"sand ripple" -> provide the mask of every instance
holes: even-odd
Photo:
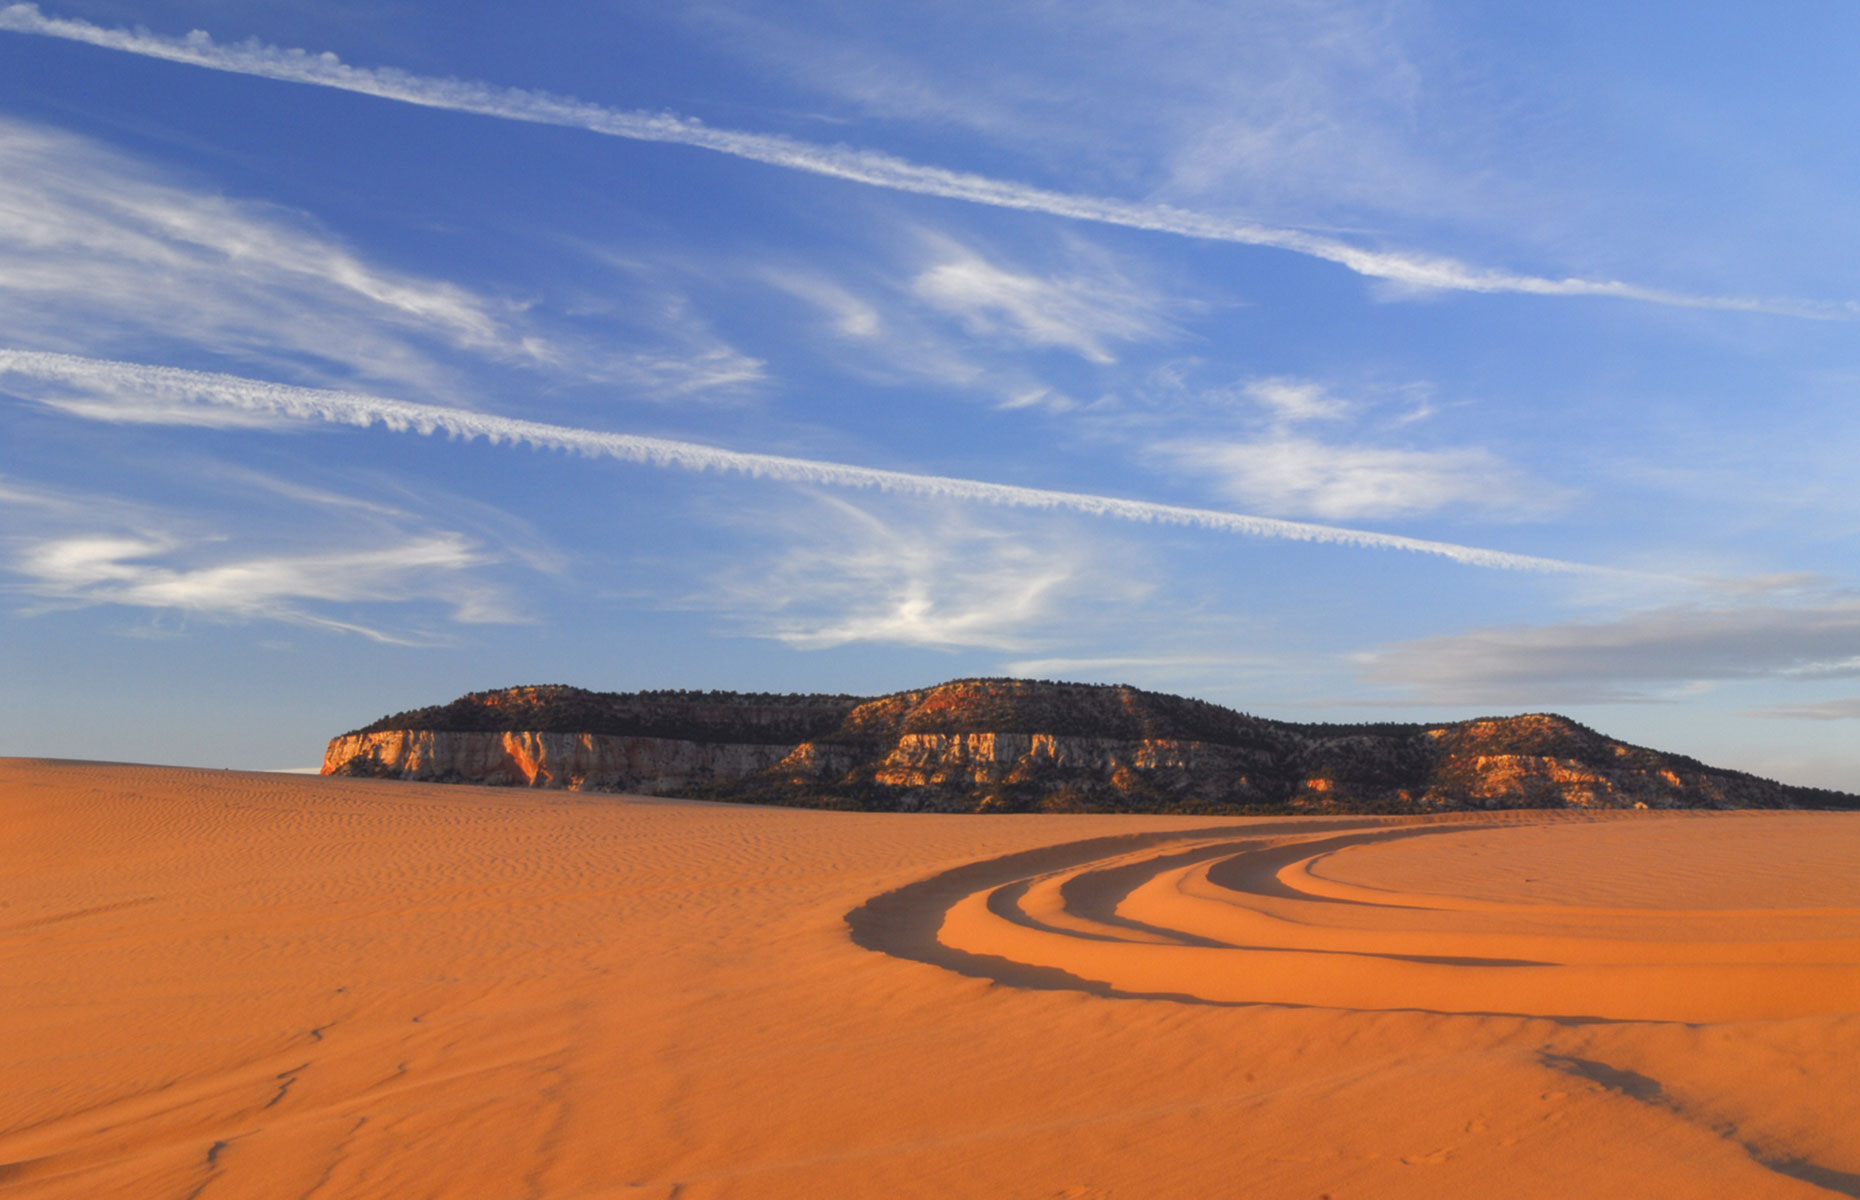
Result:
[[[1750,814],[1259,820],[1086,816],[836,813],[388,781],[0,759],[0,1196],[30,1200],[388,1197],[736,1200],[914,1196],[1434,1200],[1441,1195],[1533,1200],[1860,1197],[1860,918],[1860,814]]]

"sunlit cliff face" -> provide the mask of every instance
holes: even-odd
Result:
[[[511,688],[388,719],[330,742],[324,773],[709,797],[742,801],[863,808],[956,811],[1350,812],[1532,807],[1780,807],[1841,801],[1615,741],[1552,713],[1433,726],[1326,726],[1267,721],[1196,701],[1136,689],[1014,680],[960,681],[871,700],[671,692],[612,695],[567,688]]]

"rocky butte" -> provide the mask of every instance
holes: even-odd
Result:
[[[1857,808],[1860,796],[1791,786],[1616,741],[1558,715],[1540,714],[1433,724],[1304,724],[1261,719],[1202,701],[1124,687],[981,678],[877,697],[666,691],[614,694],[552,684],[473,693],[445,705],[399,713],[330,741],[323,774],[665,795],[784,805],[872,810],[1210,813],[1407,812],[1500,808]]]

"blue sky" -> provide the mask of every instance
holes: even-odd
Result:
[[[980,673],[1136,683],[1293,720],[1435,719],[1554,708],[1620,737],[1793,781],[1860,789],[1860,598],[1855,563],[1860,224],[1852,7],[1809,3],[1765,19],[1744,6],[1241,3],[942,4],[912,11],[833,3],[563,6],[215,2],[0,5],[0,653],[7,700],[0,751],[245,767],[310,765],[328,736],[391,711],[517,682],[879,692]]]

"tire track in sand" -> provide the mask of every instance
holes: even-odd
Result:
[[[1338,882],[1312,868],[1346,847],[1360,865],[1375,848],[1443,832],[1459,833],[1453,853],[1466,853],[1467,823],[1367,820],[1244,825],[1089,839],[967,864],[870,899],[845,916],[853,942],[865,948],[1017,988],[1073,990],[1105,998],[1540,1017],[1567,1022],[1762,1020],[1850,1012],[1860,1000],[1860,907],[1649,909],[1480,900]],[[1527,818],[1477,829],[1475,838],[1503,838],[1541,823]]]

